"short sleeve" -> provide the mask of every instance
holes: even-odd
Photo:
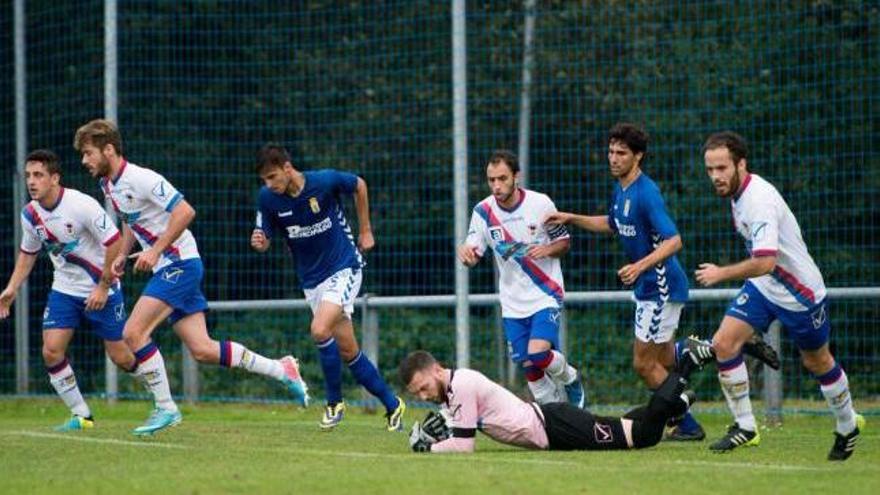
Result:
[[[644,197],[645,201],[644,203],[645,213],[649,221],[653,231],[657,232],[663,239],[668,239],[674,237],[679,234],[675,224],[668,212],[663,199],[658,189],[654,188],[648,190]]]
[[[132,181],[132,188],[140,197],[159,206],[170,213],[178,203],[183,199],[183,195],[169,182],[160,174],[154,171],[146,169],[142,169],[142,173],[136,180]]]
[[[776,255],[779,245],[779,216],[778,207],[774,204],[761,204],[751,209],[753,214],[749,224],[749,239],[751,242],[752,249],[751,253],[753,257],[768,256]]]
[[[21,216],[21,224],[23,233],[20,246],[20,250],[28,254],[36,254],[42,249],[42,243],[34,228],[27,219],[24,211]]]
[[[469,226],[465,244],[476,247],[479,255],[482,256],[487,247],[486,237],[487,227],[487,223],[480,212],[481,205],[477,205],[473,211]]]
[[[336,193],[354,194],[357,186],[358,176],[351,173],[334,170],[329,170],[328,174],[333,191]]]

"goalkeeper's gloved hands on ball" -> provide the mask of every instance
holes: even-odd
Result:
[[[430,452],[432,444],[450,437],[450,430],[446,423],[445,418],[439,413],[435,411],[431,411],[426,417],[422,423],[415,422],[411,428],[409,441],[410,445],[414,452]]]

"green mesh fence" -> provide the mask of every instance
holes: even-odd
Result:
[[[199,214],[192,228],[206,264],[205,292],[210,300],[301,298],[290,258],[278,239],[269,254],[254,254],[248,246],[258,182],[252,166],[257,148],[267,140],[279,140],[292,148],[295,164],[306,169],[330,167],[359,173],[368,181],[377,249],[369,254],[362,293],[381,295],[433,295],[453,293],[451,11],[446,1],[312,2],[297,7],[262,1],[131,2],[119,5],[119,117],[128,159],[163,172],[187,197]],[[800,222],[808,245],[830,287],[880,286],[875,198],[880,192],[878,6],[863,2],[537,2],[528,185],[551,196],[561,210],[604,213],[613,185],[606,163],[605,133],[617,120],[642,123],[652,136],[645,171],[659,184],[685,243],[679,258],[689,275],[700,261],[729,263],[742,257],[742,242],[730,227],[728,206],[714,195],[703,170],[700,146],[707,133],[730,127],[745,135],[752,147],[751,168],[779,187]],[[103,113],[103,5],[94,1],[66,7],[43,1],[27,2],[29,146],[51,147],[63,156],[67,184],[97,194],[70,146],[76,126]],[[488,194],[483,165],[492,148],[518,148],[524,12],[521,2],[468,2],[469,201],[472,205]],[[617,303],[567,306],[569,358],[588,375],[588,390],[593,401],[635,401],[645,392],[631,367],[632,304]],[[308,336],[309,312],[240,311],[209,314],[213,336],[234,339],[268,356],[296,353],[318,395],[322,393],[317,353]],[[832,300],[832,350],[847,369],[856,398],[878,395],[878,300]],[[454,309],[379,309],[380,367],[394,384],[396,363],[411,349],[427,348],[449,363],[455,359]],[[563,266],[567,291],[622,289],[615,271],[626,262],[618,240],[577,232]],[[495,307],[472,308],[471,364],[495,378],[506,379],[506,359]],[[278,386],[242,373],[201,366],[201,393],[204,398],[284,398]],[[103,390],[103,361],[98,339],[81,331],[70,351],[82,386],[89,393]],[[43,261],[31,279],[32,391],[49,393],[39,357],[39,319],[48,286],[49,264]],[[796,350],[783,338],[785,396],[819,399],[816,383],[801,369]],[[709,336],[720,321],[725,302],[689,303],[681,327]],[[0,81],[2,156],[6,177],[13,172],[12,79]],[[0,322],[0,392],[14,392],[12,323]],[[179,343],[165,325],[155,335],[169,365],[174,390],[181,391]],[[479,294],[494,291],[491,264],[486,260],[471,272],[471,291]],[[11,17],[3,16],[0,55],[4,73],[12,74]],[[0,235],[9,240],[18,216],[8,204],[0,210]],[[703,395],[720,398],[713,373],[705,373],[697,382]],[[145,279],[130,276],[125,291],[131,306]],[[11,271],[14,248],[8,241],[0,265],[4,276]],[[122,375],[120,389],[133,394],[139,389]],[[349,397],[359,397],[348,375]]]

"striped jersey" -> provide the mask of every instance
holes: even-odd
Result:
[[[183,199],[183,195],[161,175],[154,171],[123,160],[122,165],[116,177],[105,177],[100,180],[100,185],[105,196],[110,202],[118,217],[130,227],[143,250],[148,250],[167,229],[172,210]],[[199,257],[196,241],[190,231],[186,229],[165,249],[153,270],[155,272],[174,262]]]
[[[488,248],[492,250],[500,274],[498,284],[503,318],[526,318],[545,308],[560,308],[564,297],[564,284],[560,260],[552,257],[534,259],[527,257],[526,253],[531,246],[549,244],[556,241],[570,238],[565,226],[549,226],[544,224],[545,215],[558,211],[551,199],[544,194],[530,190],[520,189],[520,201],[511,209],[506,209],[498,204],[494,196],[489,196],[474,207],[467,237],[466,244],[476,247],[481,257]]]
[[[35,200],[29,202],[20,213],[23,232],[20,248],[25,253],[36,254],[43,248],[47,252],[54,266],[52,290],[76,297],[88,297],[100,280],[104,264],[106,246],[114,242],[121,234],[95,199],[74,189],[61,188],[58,200],[52,208],[44,208]],[[118,289],[118,284],[114,284],[110,293]]]
[[[797,220],[777,189],[763,178],[755,174],[749,174],[745,178],[738,194],[731,201],[733,219],[736,229],[744,238],[749,255],[753,257],[776,255],[777,261],[774,270],[769,274],[749,279],[766,298],[774,304],[792,311],[803,311],[813,307],[824,299],[826,290],[822,275],[807,249]]]

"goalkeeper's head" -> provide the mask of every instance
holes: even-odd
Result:
[[[420,350],[411,353],[402,361],[399,367],[399,377],[409,392],[420,400],[441,403],[445,401],[449,377],[448,371],[427,351]]]

